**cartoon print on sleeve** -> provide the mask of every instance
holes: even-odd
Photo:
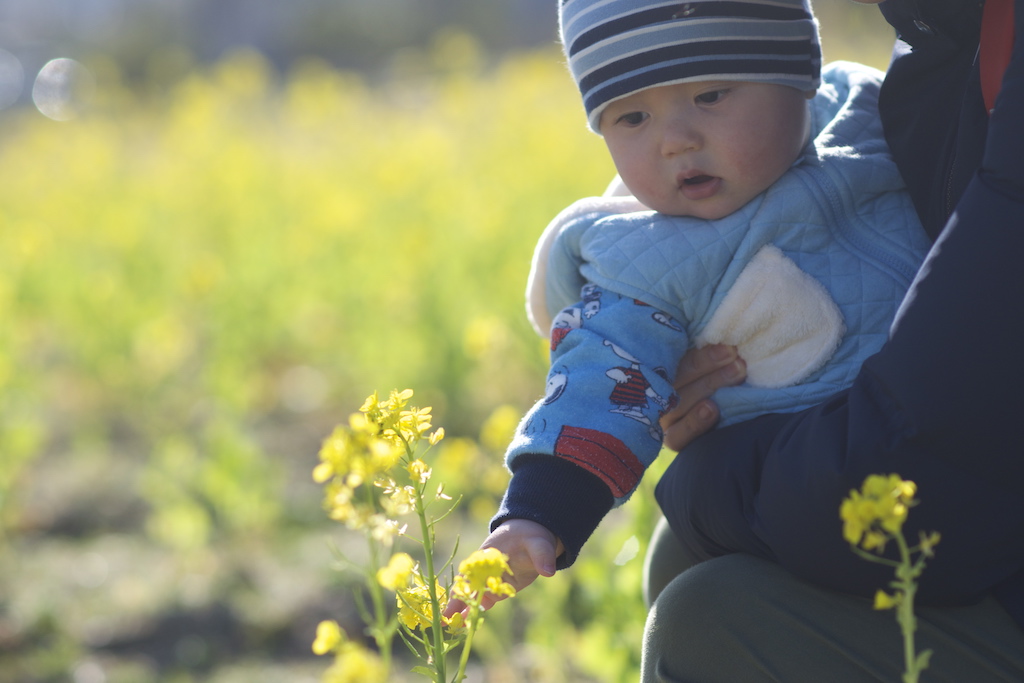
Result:
[[[544,404],[549,405],[558,400],[564,392],[568,384],[568,369],[564,367],[558,368],[552,368],[547,379]]]
[[[586,469],[603,480],[615,497],[620,498],[628,495],[636,487],[644,473],[645,467],[632,452],[627,445],[614,436],[600,431],[567,425],[562,428],[555,445],[555,455]]]
[[[582,325],[582,311],[578,308],[566,308],[557,314],[552,322],[550,351],[555,351],[569,333],[574,330],[579,329]]]
[[[582,301],[584,305],[583,314],[586,319],[590,319],[599,313],[601,308],[601,303],[600,299],[602,295],[602,291],[595,285],[591,283],[584,286],[581,291]]]
[[[677,332],[683,332],[684,328],[673,318],[664,312],[656,311],[651,316],[656,322]]]
[[[604,343],[618,356],[629,363],[629,367],[623,366],[612,367],[605,374],[616,383],[609,396],[610,403],[614,406],[609,412],[622,415],[648,426],[652,438],[661,439],[661,428],[644,413],[650,404],[649,399],[654,401],[663,413],[669,409],[669,401],[659,395],[644,375],[640,368],[640,361],[620,347],[605,339]]]

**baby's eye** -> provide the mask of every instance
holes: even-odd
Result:
[[[729,90],[724,89],[720,90],[717,90],[705,92],[700,94],[695,97],[696,101],[701,104],[713,104],[725,96],[728,91]]]
[[[629,112],[619,117],[615,122],[630,126],[638,126],[649,116],[643,112]]]

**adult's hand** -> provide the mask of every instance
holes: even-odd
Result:
[[[681,360],[673,383],[678,397],[678,404],[662,417],[660,423],[664,432],[664,445],[673,450],[680,451],[696,438],[710,430],[718,420],[719,414],[718,407],[710,397],[720,388],[740,384],[746,377],[746,366],[734,346],[720,345],[709,345],[702,348],[689,350]]]

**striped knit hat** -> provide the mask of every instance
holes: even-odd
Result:
[[[665,0],[561,0],[559,16],[561,37],[570,68],[582,94],[590,128],[597,132],[601,113],[610,102],[651,87],[687,82],[714,80],[749,81],[787,85],[806,91],[817,89],[820,82],[821,53],[817,28],[808,0],[693,0],[683,3]]]

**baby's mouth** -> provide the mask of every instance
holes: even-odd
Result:
[[[691,201],[697,201],[707,199],[715,195],[721,190],[722,184],[722,179],[718,177],[702,173],[698,173],[689,176],[681,178],[678,187],[682,195]]]

